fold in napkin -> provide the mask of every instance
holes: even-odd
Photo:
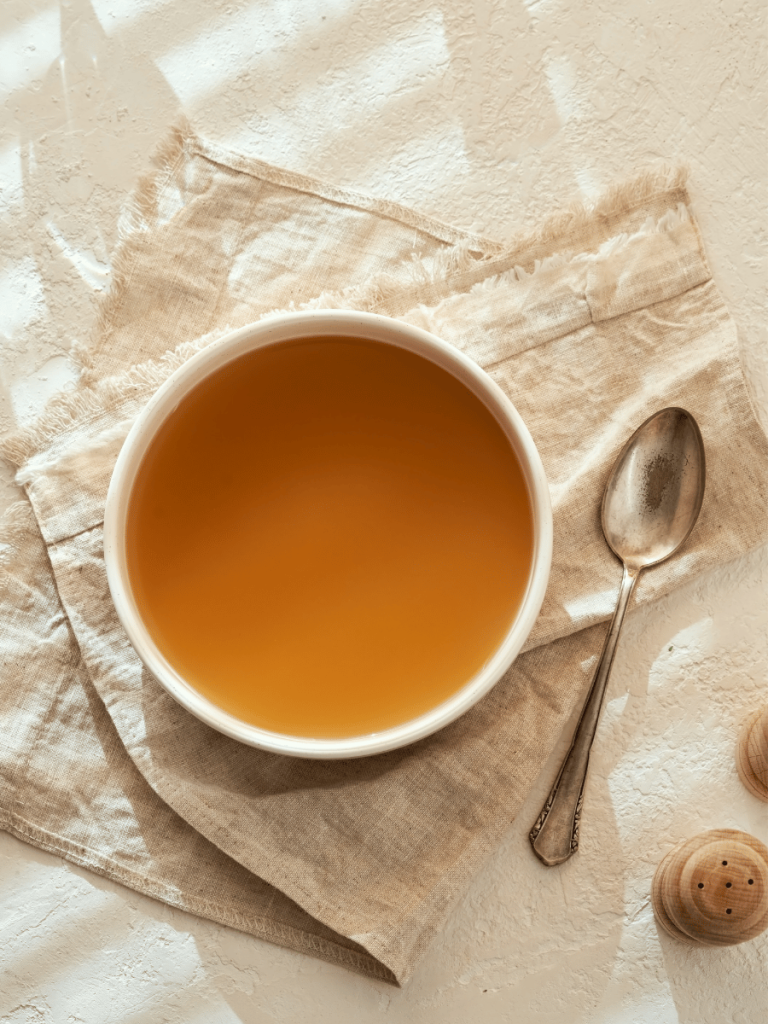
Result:
[[[638,424],[663,405],[682,405],[697,417],[706,444],[708,479],[700,520],[680,556],[643,574],[636,601],[646,602],[768,540],[768,446],[753,414],[740,369],[735,328],[711,279],[680,170],[654,170],[614,189],[592,208],[574,207],[506,246],[465,233],[398,206],[287,173],[203,142],[186,127],[175,130],[125,215],[113,280],[90,345],[78,352],[84,371],[77,391],[55,398],[39,424],[2,442],[29,500],[11,508],[0,533],[0,711],[0,825],[21,838],[177,907],[388,981],[406,981],[470,878],[513,819],[584,689],[617,595],[621,571],[600,534],[599,500],[616,454]],[[516,404],[538,445],[550,483],[555,529],[553,570],[547,597],[525,652],[487,697],[450,727],[410,747],[368,759],[338,762],[301,761],[253,750],[214,732],[179,707],[143,668],[123,632],[110,601],[102,552],[103,505],[116,455],[137,413],[176,366],[227,331],[283,308],[363,309],[402,318],[458,346],[487,370]]]

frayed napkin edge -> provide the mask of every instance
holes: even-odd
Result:
[[[230,326],[219,328],[114,378],[97,378],[93,368],[93,352],[109,338],[115,318],[130,283],[132,272],[155,217],[157,200],[183,159],[196,155],[255,177],[397,219],[454,244],[427,264],[414,255],[411,273],[413,288],[429,283],[452,286],[492,287],[494,280],[512,274],[520,281],[577,257],[572,244],[557,252],[557,243],[597,228],[602,236],[588,251],[596,252],[611,239],[611,232],[630,212],[666,196],[672,213],[688,206],[686,165],[660,162],[608,188],[593,202],[576,200],[543,219],[536,228],[523,231],[504,244],[473,236],[388,200],[380,200],[270,165],[201,139],[183,116],[175,123],[152,157],[153,168],[142,176],[121,213],[117,245],[111,263],[111,285],[97,307],[96,320],[87,343],[75,342],[70,354],[81,370],[76,388],[53,395],[38,420],[0,440],[0,456],[17,468],[53,442],[74,423],[81,423],[114,406],[132,389],[140,390],[153,383],[160,384],[180,363],[230,331]],[[380,274],[363,286],[338,293],[324,293],[298,308],[332,308],[347,304],[374,311],[382,307],[395,287],[399,293],[411,292],[403,280],[389,282]],[[648,230],[649,216],[638,230]],[[656,220],[655,229],[660,231],[663,217]],[[287,310],[273,310],[261,319]],[[628,232],[615,231],[616,238]]]

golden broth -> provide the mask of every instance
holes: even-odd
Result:
[[[139,468],[129,504],[127,534],[129,576],[137,606],[158,648],[177,671],[212,702],[244,721],[269,730],[316,738],[360,735],[401,724],[449,698],[480,670],[505,636],[523,599],[533,559],[533,524],[527,489],[516,455],[492,414],[463,384],[428,360],[388,344],[323,336],[257,349],[215,372],[185,397],[160,429]]]

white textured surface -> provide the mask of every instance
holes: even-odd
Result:
[[[0,6],[0,431],[31,419],[50,394],[70,381],[69,345],[87,336],[97,295],[107,282],[120,205],[180,105],[201,132],[271,161],[390,197],[501,239],[574,194],[589,195],[654,157],[681,158],[691,164],[691,193],[717,282],[740,326],[746,371],[764,424],[768,422],[768,327],[765,321],[768,204],[764,0],[193,0],[4,0]],[[649,904],[649,882],[659,859],[677,840],[711,827],[738,827],[768,841],[768,808],[740,786],[732,752],[739,721],[768,693],[768,552],[764,549],[627,620],[593,756],[580,853],[561,869],[544,869],[530,854],[525,836],[554,772],[555,760],[408,988],[402,992],[194,918],[79,870],[0,833],[0,1020],[5,1024],[235,1024],[392,1021],[401,1024],[763,1024],[768,1018],[768,933],[743,946],[717,950],[687,948],[658,933]],[[0,476],[0,508],[15,496],[9,473]]]

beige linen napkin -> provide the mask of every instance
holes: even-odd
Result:
[[[0,598],[3,740],[0,750],[0,825],[18,836],[178,907],[383,979],[406,981],[470,877],[513,819],[586,685],[617,595],[621,571],[599,532],[599,500],[614,457],[633,429],[657,408],[675,404],[691,410],[701,426],[707,452],[707,491],[698,525],[678,558],[645,573],[636,600],[647,602],[768,539],[768,445],[754,417],[740,369],[734,325],[712,283],[680,171],[653,171],[615,189],[592,209],[572,208],[506,247],[474,237],[404,209],[287,173],[205,144],[184,127],[175,132],[127,213],[113,283],[91,345],[80,353],[84,368],[81,388],[54,401],[39,424],[3,443],[30,501],[11,510],[1,536]],[[146,671],[130,647],[113,610],[106,581],[101,532],[105,497],[114,460],[136,414],[173,369],[225,331],[280,309],[303,306],[372,310],[416,323],[455,344],[482,365],[509,394],[532,432],[550,481],[555,523],[554,563],[547,598],[525,652],[489,696],[449,728],[404,750],[354,762],[308,762],[255,751],[217,734],[178,707]]]

